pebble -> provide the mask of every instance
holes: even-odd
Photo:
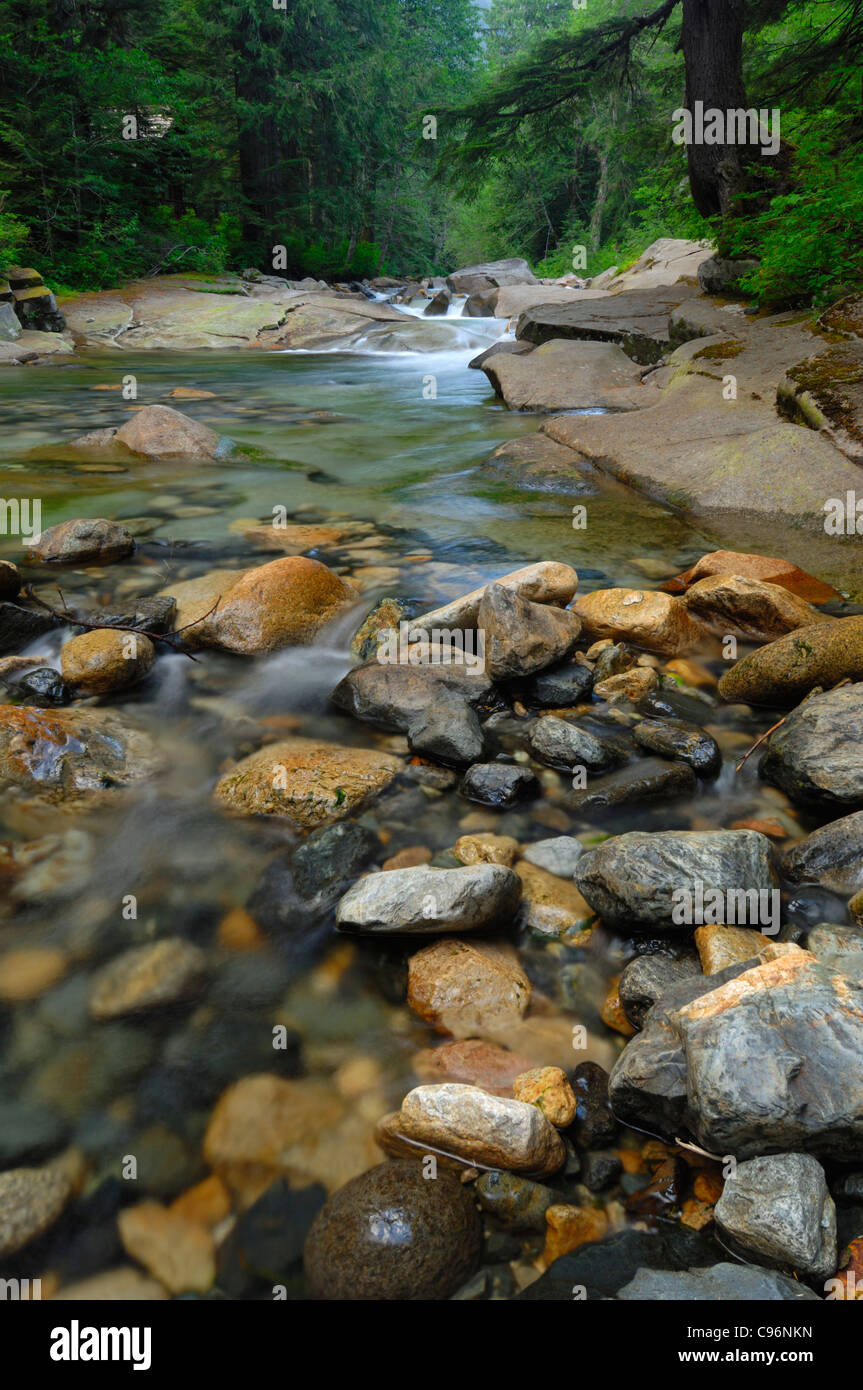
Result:
[[[214,1282],[216,1270],[214,1240],[205,1226],[169,1209],[154,1201],[148,1201],[122,1210],[118,1217],[118,1227],[123,1247],[130,1256],[138,1261],[158,1282],[175,1295],[189,1292],[206,1293]]]
[[[517,911],[521,890],[519,879],[512,869],[496,864],[478,864],[454,869],[440,869],[422,866],[369,875],[359,880],[340,900],[336,913],[336,925],[342,929],[379,934],[402,932],[415,934],[441,931],[456,932],[480,930],[511,921]]]
[[[537,1106],[553,1126],[559,1129],[568,1128],[575,1119],[577,1107],[576,1099],[566,1073],[559,1067],[545,1067],[532,1069],[516,1077],[513,1083],[513,1098]]]
[[[199,991],[206,973],[207,965],[206,956],[200,948],[181,938],[165,938],[156,942],[128,950],[112,961],[98,973],[94,980],[90,1000],[92,1018],[102,1021],[161,1007],[190,999]]]
[[[466,941],[451,938],[435,942],[412,956],[409,961],[407,1002],[413,1011],[437,1030],[459,1039],[474,1037],[493,1039],[522,1018],[530,1002],[532,988],[515,952],[508,944],[489,941]]]
[[[512,868],[519,848],[518,841],[510,836],[487,833],[479,833],[472,835],[463,835],[456,840],[453,853],[465,865],[484,863],[499,864]]]
[[[480,1260],[481,1224],[471,1195],[454,1176],[440,1170],[433,1181],[426,1180],[421,1165],[409,1160],[381,1164],[346,1184],[328,1200],[315,1219],[306,1241],[304,1263],[312,1297],[329,1301],[416,1301],[447,1299],[470,1277]]]
[[[546,935],[557,935],[586,927],[594,917],[593,910],[574,884],[523,859],[515,867],[522,884],[521,922],[530,930]]]
[[[123,689],[140,681],[149,673],[155,661],[155,649],[148,636],[126,632],[106,630],[96,630],[74,637],[65,643],[61,651],[61,669],[64,682],[77,693],[91,695],[104,694]]]
[[[454,1083],[416,1087],[405,1097],[399,1115],[399,1128],[407,1138],[457,1156],[470,1163],[490,1168],[502,1168],[541,1178],[559,1170],[565,1162],[565,1147],[558,1133],[537,1107],[520,1101],[491,1095],[480,1088]]]
[[[545,1268],[557,1259],[590,1242],[601,1241],[607,1233],[609,1224],[608,1217],[604,1211],[598,1208],[573,1206],[554,1202],[545,1212],[546,1224],[546,1242],[541,1256]]]
[[[50,1228],[60,1216],[72,1194],[72,1185],[67,1175],[56,1168],[19,1168],[0,1173],[0,1258],[14,1254]]]
[[[67,954],[59,948],[43,947],[32,947],[8,951],[0,956],[0,1000],[9,1003],[18,1003],[33,999],[43,994],[62,979],[67,969]]]

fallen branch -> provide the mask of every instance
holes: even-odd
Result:
[[[178,640],[183,633],[203,622],[215,613],[221,601],[221,594],[217,599],[211,609],[189,623],[171,633],[163,634],[148,632],[145,628],[115,623],[102,623],[80,617],[77,612],[69,607],[61,589],[56,588],[64,608],[58,610],[34,594],[31,585],[27,585],[23,590],[24,597],[59,621],[84,628],[88,631],[99,630],[126,632],[146,637],[153,642],[161,642],[193,661],[197,662],[198,658]]]
[[[778,729],[785,723],[787,716],[785,716],[776,723],[759,737],[747,751],[739,763],[735,766],[735,772],[739,772],[749,758],[770,735]]]

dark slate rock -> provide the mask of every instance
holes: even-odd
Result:
[[[584,766],[588,772],[599,773],[619,765],[626,756],[616,742],[602,740],[576,723],[550,715],[539,719],[532,725],[529,737],[530,749],[534,757],[544,764],[558,768],[571,769],[577,766]]]
[[[613,808],[658,799],[693,796],[697,789],[697,780],[691,767],[681,762],[667,762],[648,757],[600,777],[584,789],[574,790],[567,794],[566,803],[571,810],[581,813],[596,809]]]
[[[294,1191],[285,1180],[278,1180],[241,1216],[226,1240],[219,1248],[217,1285],[228,1296],[235,1299],[249,1295],[258,1286],[271,1287],[291,1283],[301,1272],[304,1243],[314,1220],[326,1200],[326,1190],[319,1182]]]
[[[743,1264],[724,1262],[710,1268],[673,1272],[645,1268],[639,1269],[633,1279],[616,1294],[617,1298],[626,1301],[820,1301],[815,1293],[806,1286],[782,1274]]]
[[[48,1107],[29,1100],[0,1101],[0,1170],[38,1164],[63,1147],[69,1137],[69,1124],[65,1117]]]
[[[693,951],[688,951],[678,956],[662,953],[651,953],[638,956],[626,965],[619,978],[618,993],[626,1015],[631,1024],[639,1030],[643,1027],[646,1014],[656,1001],[674,985],[691,978],[703,976],[698,955]]]
[[[785,791],[792,800],[808,805],[819,804],[839,806],[850,811],[863,805],[863,684],[857,683],[813,696],[788,714],[783,725],[772,734],[759,767],[761,777]]]
[[[537,780],[530,770],[517,764],[496,763],[475,764],[469,768],[461,784],[461,795],[470,800],[494,807],[508,807],[537,790]]]
[[[16,698],[25,700],[29,704],[44,708],[61,707],[71,702],[72,695],[59,672],[48,666],[31,669],[23,673],[16,679],[12,688]]]
[[[617,1132],[617,1123],[609,1101],[609,1075],[598,1063],[586,1061],[579,1064],[571,1074],[571,1082],[577,1103],[576,1117],[566,1133],[578,1147],[590,1150],[608,1147],[613,1141]]]
[[[591,1192],[599,1192],[617,1183],[622,1173],[622,1162],[614,1152],[595,1151],[584,1154],[581,1165],[580,1180]]]
[[[863,810],[833,821],[793,844],[780,858],[780,870],[784,878],[794,884],[820,884],[846,897],[850,897],[863,888]]]
[[[691,766],[698,776],[705,778],[716,776],[722,767],[722,756],[718,745],[714,739],[697,726],[681,721],[653,719],[644,720],[635,726],[633,733],[636,743],[650,752],[687,763]]]
[[[380,849],[380,840],[370,829],[350,820],[345,820],[315,831],[296,848],[292,863],[293,880],[297,892],[308,899],[329,886],[353,881]]]
[[[704,1236],[662,1219],[657,1219],[653,1230],[649,1232],[633,1229],[623,1231],[605,1241],[588,1243],[554,1261],[545,1274],[518,1295],[519,1301],[563,1301],[572,1304],[574,1289],[584,1288],[587,1301],[614,1297],[621,1288],[632,1281],[640,1268],[647,1267],[654,1270],[685,1271],[714,1264],[721,1252],[715,1242]]]
[[[58,625],[57,620],[50,615],[36,610],[22,607],[10,602],[0,602],[0,656],[18,652],[24,647]]]
[[[569,708],[589,699],[593,681],[593,674],[589,666],[575,659],[551,667],[527,680],[512,683],[510,688],[514,696],[526,705],[541,708]]]
[[[575,882],[586,900],[606,922],[628,928],[638,923],[665,929],[673,929],[674,893],[681,889],[695,893],[700,882],[706,894],[713,889],[772,890],[775,886],[771,843],[766,837],[752,830],[702,832],[670,831],[647,832],[635,831],[611,838],[584,854],[576,867]]]

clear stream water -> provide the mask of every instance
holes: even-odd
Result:
[[[415,1083],[409,1058],[434,1038],[404,1004],[404,961],[412,943],[380,950],[332,935],[306,956],[277,939],[257,951],[233,952],[217,945],[217,924],[246,901],[267,864],[295,842],[284,825],[230,820],[213,809],[210,790],[220,769],[274,732],[297,731],[357,744],[387,744],[389,738],[330,709],[327,696],[348,665],[349,634],[380,594],[397,592],[432,605],[529,561],[553,558],[576,566],[584,586],[653,584],[684,567],[711,545],[678,517],[618,486],[590,480],[588,529],[572,529],[572,498],[516,488],[483,464],[499,443],[537,429],[537,417],[508,412],[468,360],[502,333],[505,324],[447,317],[429,323],[431,352],[393,350],[390,329],[371,332],[358,350],[311,353],[100,354],[67,365],[6,369],[0,375],[0,497],[41,498],[43,529],[77,515],[132,519],[141,547],[121,566],[61,574],[67,598],[92,606],[161,589],[217,566],[242,567],[272,558],[251,548],[231,523],[247,517],[267,522],[279,505],[298,521],[360,520],[369,549],[321,556],[345,573],[372,566],[358,611],[315,645],[252,661],[209,652],[197,664],[163,648],[148,682],[111,701],[152,733],[166,758],[166,772],[143,791],[124,794],[110,812],[44,814],[11,797],[0,811],[0,839],[18,843],[56,834],[42,875],[22,908],[0,919],[1,947],[60,945],[67,954],[66,978],[35,1001],[9,1005],[0,1019],[0,1100],[32,1099],[63,1118],[66,1136],[87,1154],[87,1192],[118,1171],[123,1153],[144,1153],[136,1196],[170,1197],[202,1175],[201,1136],[219,1088],[245,1072],[265,1070],[273,1021],[285,1021],[301,1036],[301,1070],[337,1098],[345,1114],[321,1136],[313,1133],[296,1169],[333,1185],[379,1160],[370,1138],[374,1122]],[[797,834],[796,818],[780,794],[758,783],[753,761],[736,777],[731,764],[763,726],[702,705],[727,755],[725,772],[691,804],[673,802],[581,823],[565,810],[563,778],[549,771],[537,803],[503,814],[464,801],[456,791],[410,787],[364,817],[387,841],[380,858],[412,844],[443,852],[467,829],[493,829],[527,841],[566,831],[589,835],[638,825],[719,828],[742,816],[777,815]],[[207,947],[213,972],[209,992],[194,1008],[109,1026],[90,1023],[85,1005],[93,972],[123,947],[178,932]],[[252,457],[184,467],[142,462],[108,473],[70,462],[61,446],[81,432],[123,421],[127,409],[164,400],[236,440]],[[609,1064],[623,1040],[600,1024],[598,1008],[624,948],[605,937],[585,949],[550,940],[528,941],[524,955],[541,995],[549,1042],[536,1060],[564,1061],[572,1022],[589,1022],[594,1056]],[[190,1055],[214,1023],[232,1029],[239,1018],[260,1029],[255,1045],[240,1042],[218,1085],[183,1091],[176,1081],[176,1058]],[[60,1251],[46,1261],[70,1279],[122,1261],[118,1250],[88,1260]],[[211,399],[166,401],[178,385],[213,392]],[[60,636],[53,634],[33,647],[57,665]],[[115,387],[130,373],[137,378],[137,401],[124,401]],[[0,535],[0,556],[20,560],[20,541]],[[120,904],[129,893],[137,897],[137,919],[124,920]]]

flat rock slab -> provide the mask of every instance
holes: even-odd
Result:
[[[649,404],[653,391],[641,385],[641,371],[616,344],[600,342],[578,342],[563,338],[549,340],[528,354],[503,353],[492,356],[481,365],[496,391],[511,408],[522,410],[596,409],[631,410]]]
[[[844,454],[858,464],[863,462],[863,342],[856,340],[829,346],[823,351],[792,367],[778,389],[778,405],[781,412],[798,422],[825,433]]]
[[[469,295],[506,285],[539,284],[525,259],[519,258],[509,258],[491,262],[482,263],[455,271],[446,280],[446,286],[452,293]]]
[[[520,284],[502,287],[491,291],[483,297],[489,313],[498,318],[510,318],[541,305],[575,305],[585,292],[573,287],[533,285]]]
[[[566,338],[616,343],[634,360],[643,364],[655,363],[668,349],[670,340],[668,323],[670,311],[698,292],[696,287],[681,283],[672,287],[627,291],[599,299],[586,300],[574,305],[542,305],[526,310],[520,315],[516,330],[516,338],[540,344],[553,339]]]

